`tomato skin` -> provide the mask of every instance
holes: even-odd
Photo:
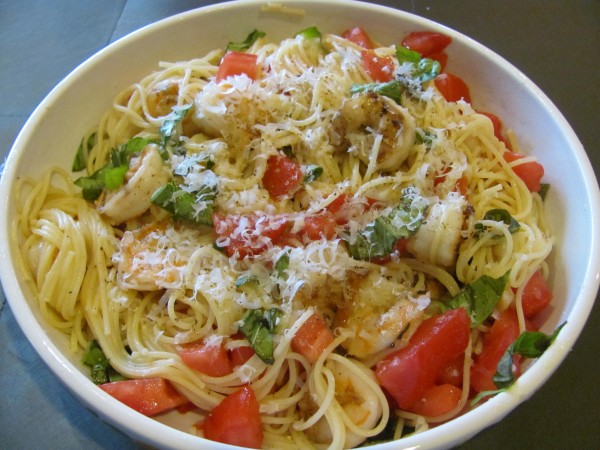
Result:
[[[259,214],[241,215],[224,215],[213,213],[212,220],[215,232],[219,238],[229,239],[228,245],[222,247],[228,256],[236,256],[240,258],[257,255],[263,252],[267,249],[268,245],[264,238],[268,241],[275,243],[282,237],[286,230],[288,225],[288,219],[282,216],[277,216],[271,217]]]
[[[517,315],[514,309],[510,308],[502,312],[489,331],[483,338],[483,345],[481,353],[474,357],[474,363],[471,368],[471,387],[474,391],[479,392],[497,389],[493,379],[498,363],[508,347],[516,340],[520,333]],[[514,356],[513,363],[518,366],[518,358]]]
[[[264,435],[259,409],[259,404],[252,388],[246,385],[228,396],[211,411],[204,421],[203,426],[205,438],[227,444],[250,448],[261,448]]]
[[[229,351],[229,355],[232,366],[235,367],[240,366],[246,363],[255,353],[251,346],[242,346],[234,348]]]
[[[522,300],[522,307],[524,316],[529,319],[533,317],[546,308],[553,298],[553,294],[542,275],[541,271],[537,270],[532,276],[523,289]]]
[[[303,180],[303,173],[300,164],[294,160],[284,155],[276,155],[269,157],[267,163],[267,167],[263,176],[262,182],[264,187],[274,199],[278,199],[284,196],[292,193],[299,187]]]
[[[379,56],[372,50],[365,49],[360,52],[365,70],[374,81],[379,82],[387,82],[393,80],[394,76],[394,66],[392,58],[388,56]]]
[[[169,384],[167,380],[160,378],[148,378],[144,379],[131,379],[106,383],[98,386],[103,390],[118,400],[135,410],[147,416],[153,416],[167,411],[188,403],[188,399],[178,392]]]
[[[437,374],[435,383],[438,385],[447,384],[453,385],[457,387],[462,387],[463,383],[464,359],[464,355],[460,355],[451,361]]]
[[[231,76],[245,74],[254,81],[257,77],[258,70],[257,61],[257,55],[254,54],[236,51],[228,51],[223,57],[221,61],[217,72],[216,79],[217,82],[221,81]]]
[[[323,237],[326,239],[333,239],[336,235],[336,229],[337,224],[335,216],[329,211],[326,210],[319,214],[315,214],[307,215],[304,219],[304,223],[302,231],[310,240],[319,240]]]
[[[366,49],[373,49],[374,47],[373,43],[366,31],[360,27],[356,27],[345,31],[342,35],[343,38],[348,40]]]
[[[516,165],[512,167],[513,170],[518,177],[521,178],[531,192],[539,192],[541,188],[541,180],[544,174],[544,169],[542,165],[534,161]],[[525,155],[509,151],[506,151],[503,155],[504,159],[509,163],[524,158]]]
[[[428,57],[433,54],[441,52],[452,42],[452,38],[441,33],[425,31],[421,31],[417,32],[412,32],[402,40],[401,45],[412,50],[419,52],[424,57]]]
[[[310,363],[314,364],[325,348],[333,342],[334,336],[332,332],[324,321],[319,315],[315,313],[307,319],[296,333],[292,339],[291,346],[294,351],[305,356]]]
[[[423,394],[410,408],[410,411],[427,417],[435,417],[440,416],[449,412],[459,404],[462,393],[461,389],[451,384],[443,384],[430,387]]]
[[[469,89],[466,83],[459,77],[450,73],[442,73],[435,78],[434,82],[437,88],[445,99],[449,102],[456,102],[462,99],[470,104],[471,100]]]
[[[464,308],[458,308],[429,318],[422,323],[413,335],[406,346],[386,357],[376,365],[375,372],[380,385],[392,396],[399,408],[409,410],[428,388],[432,387],[439,372],[454,359],[464,353],[470,338],[470,320]]]
[[[189,344],[185,344],[180,346],[177,351],[185,365],[193,369],[209,376],[216,377],[224,376],[232,373],[232,365],[227,351],[222,344],[212,345],[201,340]]]

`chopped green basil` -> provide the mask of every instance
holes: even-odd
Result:
[[[396,46],[395,49],[396,56],[400,64],[408,62],[409,63],[418,64],[422,57],[420,53],[416,51],[407,48],[403,46]]]
[[[87,165],[88,156],[95,143],[96,133],[92,133],[87,140],[82,139],[77,151],[75,158],[72,165],[72,171],[77,172],[85,169]]]
[[[517,231],[520,227],[519,222],[514,219],[507,210],[503,209],[493,209],[486,212],[482,220],[488,220],[497,222],[501,222],[508,225],[508,229],[511,234]],[[474,225],[476,235],[480,235],[482,233],[486,230],[485,226],[480,222],[479,222]]]
[[[393,251],[396,241],[400,238],[404,238],[414,235],[422,223],[429,205],[429,201],[422,197],[412,188],[408,188],[403,191],[403,197],[400,203],[387,214],[380,216],[358,233],[354,242],[347,242],[350,255],[355,259],[366,260],[387,256]]]
[[[298,32],[297,32],[295,36],[302,36],[307,39],[321,39],[322,35],[322,34],[315,25],[310,27],[306,28]]]
[[[287,276],[286,271],[289,267],[289,252],[284,252],[278,259],[274,266],[274,270],[278,277],[283,279],[287,279]]]
[[[166,149],[172,142],[177,134],[177,128],[192,107],[192,104],[180,107],[173,107],[172,111],[165,119],[159,130],[160,142],[162,150],[161,155],[165,159],[169,158]]]
[[[550,188],[550,184],[546,183],[541,183],[540,188],[539,194],[543,201],[546,197]]]
[[[445,305],[445,309],[456,309],[463,306],[469,314],[471,321],[471,327],[475,328],[485,321],[493,311],[495,306],[505,290],[506,285],[510,272],[506,272],[502,277],[496,279],[485,275],[480,277],[471,283],[465,285],[463,289]]]
[[[351,94],[367,92],[371,92],[388,97],[395,101],[396,103],[400,104],[402,94],[406,87],[398,80],[392,80],[392,81],[381,83],[354,84],[351,88]]]
[[[417,145],[421,144],[425,144],[426,148],[429,150],[432,148],[434,143],[437,138],[437,134],[430,130],[425,130],[417,127],[415,135],[416,137],[416,143]]]
[[[320,166],[312,164],[311,164],[304,167],[304,172],[305,174],[304,179],[304,183],[310,183],[314,181],[320,177],[323,173],[323,168]]]
[[[97,199],[104,189],[114,190],[121,186],[125,180],[125,175],[129,169],[129,161],[133,155],[139,154],[152,141],[146,138],[136,137],[126,143],[111,151],[109,162],[90,176],[77,178],[74,183],[78,186],[82,188],[82,194],[85,199],[89,201],[93,201]]]
[[[229,42],[226,48],[226,51],[244,51],[251,47],[258,39],[265,36],[265,33],[256,29],[249,34],[243,42]]]
[[[261,308],[254,310],[248,310],[242,319],[242,325],[239,330],[246,338],[260,359],[267,364],[273,364],[274,360],[274,353],[273,335],[276,331],[280,317],[282,316],[283,312],[276,308],[265,309]]]
[[[254,284],[258,283],[258,277],[250,272],[246,272],[238,277],[236,281],[235,285],[236,289],[249,284]]]
[[[92,340],[89,344],[83,356],[82,362],[86,365],[90,367],[92,381],[96,384],[103,384],[109,382],[126,379],[122,375],[117,372],[111,365],[96,340]]]
[[[151,197],[151,202],[156,205],[168,211],[172,216],[174,220],[179,220],[186,221],[208,226],[212,226],[212,214],[216,192],[216,186],[205,186],[198,191],[194,192],[189,192],[182,189],[172,182],[156,190]]]

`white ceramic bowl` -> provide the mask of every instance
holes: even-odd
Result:
[[[403,447],[447,448],[465,441],[483,429],[497,422],[536,391],[551,375],[569,352],[584,326],[598,289],[600,260],[600,196],[597,182],[584,150],[568,123],[548,98],[518,70],[492,51],[449,28],[401,11],[370,4],[343,1],[307,0],[284,3],[288,6],[305,9],[306,15],[298,16],[262,12],[263,1],[249,0],[216,5],[180,14],[139,30],[104,49],[77,68],[50,93],[32,115],[19,135],[5,165],[0,185],[0,256],[3,262],[0,271],[2,284],[17,321],[36,350],[61,381],[88,407],[135,439],[160,448],[192,449],[229,447],[198,438],[135,412],[98,389],[80,369],[80,363],[66,352],[66,337],[42,323],[30,294],[19,281],[21,277],[12,263],[18,250],[8,234],[15,212],[13,184],[22,175],[39,176],[48,165],[55,164],[68,168],[82,135],[95,124],[119,91],[157,68],[157,62],[187,59],[201,55],[256,28],[266,31],[271,40],[281,39],[300,29],[313,25],[326,32],[338,32],[359,24],[382,43],[398,43],[406,33],[416,30],[437,30],[452,37],[448,70],[461,76],[470,86],[475,105],[480,109],[494,111],[516,132],[527,152],[539,157],[546,170],[544,181],[553,186],[546,201],[548,217],[558,240],[550,259],[555,305],[542,331],[550,332],[563,322],[568,322],[550,349],[528,369],[510,390],[495,397],[473,411],[427,432],[402,439]],[[374,447],[381,450],[397,448],[394,442]]]

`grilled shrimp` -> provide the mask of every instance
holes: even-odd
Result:
[[[335,134],[331,140],[335,143],[341,140],[340,146],[350,145],[350,150],[356,152],[361,161],[368,165],[374,156],[374,149],[378,144],[378,150],[376,154],[376,170],[396,171],[406,159],[415,141],[415,123],[413,118],[404,108],[388,97],[379,95],[372,92],[368,92],[355,95],[345,100],[338,114],[333,122],[333,129]]]
[[[415,235],[408,243],[408,250],[416,257],[433,264],[451,267],[455,262],[461,237],[461,232],[464,221],[464,214],[467,204],[465,197],[456,192],[451,192],[444,200],[434,203],[431,207],[423,223]]]
[[[361,372],[364,377],[377,383],[373,372],[356,360],[351,363],[357,367],[351,369],[346,365],[334,360],[327,360],[326,367],[332,372],[335,383],[335,400],[344,411],[348,418],[356,427],[369,430],[375,427],[382,416],[383,412],[381,402],[372,387],[356,371]],[[307,435],[315,442],[326,444],[331,443],[333,439],[331,429],[326,417],[321,417],[315,424],[306,430]],[[307,416],[316,412],[318,407],[314,399],[308,394],[300,400],[299,406],[302,412]],[[365,437],[357,434],[347,427],[344,448],[353,448],[365,441]]]
[[[125,184],[115,191],[108,192],[99,208],[100,213],[107,217],[111,224],[117,225],[143,214],[151,205],[150,199],[155,190],[167,183],[170,178],[170,174],[161,157],[155,144],[148,144],[139,156],[131,159],[128,173],[127,171]]]
[[[120,287],[126,289],[134,289],[140,291],[151,291],[179,287],[183,281],[183,271],[200,242],[195,230],[177,229],[173,226],[155,222],[132,231],[125,231],[113,259],[117,266],[117,280]]]
[[[147,99],[146,97],[148,112],[155,117],[167,116],[172,110],[173,106],[177,105],[179,94],[179,83],[173,80],[169,80],[168,79],[160,82],[155,85],[148,94]]]
[[[349,294],[344,308],[338,311],[336,326],[340,326],[353,332],[353,336],[342,343],[348,353],[360,358],[364,358],[387,348],[401,335],[406,332],[410,335],[422,321],[423,312],[430,300],[426,294],[414,299],[403,286],[382,276],[377,272],[373,271],[364,276],[355,275],[349,279]]]

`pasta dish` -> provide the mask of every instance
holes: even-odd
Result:
[[[214,440],[253,448],[352,448],[362,444],[403,438],[449,420],[508,387],[519,374],[525,356],[519,336],[534,336],[549,345],[553,338],[535,332],[551,299],[546,261],[554,243],[544,215],[543,165],[521,151],[515,138],[492,113],[478,110],[464,81],[445,70],[450,37],[430,32],[412,32],[399,45],[379,45],[361,27],[329,35],[312,26],[280,42],[270,42],[268,34],[255,30],[242,42],[232,42],[193,60],[161,63],[156,71],[119,93],[96,127],[83,137],[71,171],[53,166],[40,180],[23,179],[18,189],[20,213],[14,231],[22,252],[21,264],[47,323],[69,335],[71,351],[82,353],[94,380],[102,389],[143,414],[153,416],[178,408],[183,415],[192,410],[204,417],[188,432]]]

